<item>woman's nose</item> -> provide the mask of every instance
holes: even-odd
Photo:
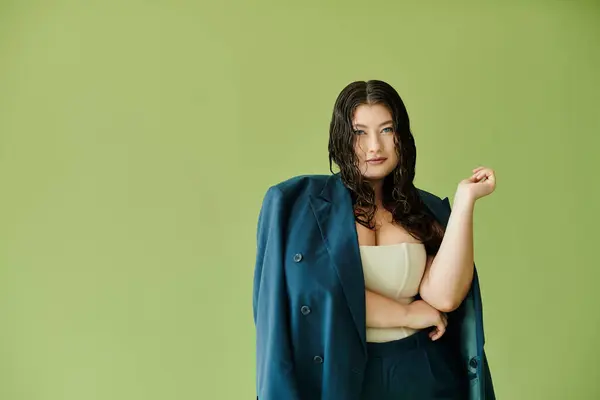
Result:
[[[381,144],[380,137],[379,139],[378,135],[371,135],[369,138],[368,144],[369,150],[374,152],[380,150]]]

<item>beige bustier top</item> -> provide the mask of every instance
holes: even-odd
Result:
[[[359,246],[362,262],[366,289],[375,292],[404,304],[410,304],[418,292],[419,286],[423,276],[427,260],[427,256],[424,244],[420,243],[404,242],[399,244],[372,246]],[[417,332],[413,329],[404,327],[390,328],[374,328],[366,327],[366,342],[384,342],[401,339]]]

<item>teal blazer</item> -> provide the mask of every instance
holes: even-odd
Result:
[[[263,200],[258,220],[256,257],[253,285],[253,313],[256,332],[256,383],[257,397],[261,400],[359,400],[367,359],[365,303],[365,286],[350,193],[337,175],[306,175],[294,177],[269,188]],[[460,307],[449,315],[449,322],[446,334],[453,338],[460,349],[467,378],[470,384],[470,400],[494,400],[495,396],[490,371],[484,349],[485,342],[480,288],[476,268],[472,285]],[[419,194],[433,217],[446,227],[451,211],[448,197],[443,199],[418,188]]]

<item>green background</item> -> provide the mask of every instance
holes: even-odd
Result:
[[[475,220],[476,256],[483,292],[488,354],[499,399],[600,399],[597,226],[600,80],[600,3],[578,1],[402,2],[388,0],[371,2],[275,1],[244,2],[144,1],[0,1],[0,400],[251,399],[254,395],[254,331],[251,302],[257,216],[264,192],[269,186],[296,174],[328,173],[327,136],[333,102],[341,89],[353,80],[383,79],[395,86],[407,104],[418,149],[416,186],[452,200],[457,183],[480,164],[496,169],[497,192],[477,202]]]

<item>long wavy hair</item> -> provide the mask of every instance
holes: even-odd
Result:
[[[342,90],[336,100],[330,125],[328,150],[330,169],[333,174],[333,162],[339,167],[342,181],[350,191],[354,206],[355,220],[362,225],[373,230],[375,226],[374,216],[376,211],[375,196],[373,188],[364,178],[359,168],[359,160],[353,147],[357,138],[354,132],[352,120],[357,107],[364,104],[368,105],[381,104],[391,112],[394,128],[396,148],[399,161],[395,169],[383,180],[383,207],[392,214],[394,222],[398,223],[416,239],[424,243],[428,254],[435,254],[439,249],[444,232],[443,228],[430,213],[421,199],[413,182],[415,176],[416,150],[414,138],[411,132],[409,118],[405,105],[396,90],[386,82],[375,80],[352,82]]]

